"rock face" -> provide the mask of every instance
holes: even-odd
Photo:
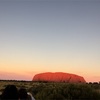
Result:
[[[49,72],[44,73],[37,74],[33,77],[32,81],[46,82],[60,82],[73,83],[85,83],[86,82],[83,77],[73,74],[60,72],[53,73]]]

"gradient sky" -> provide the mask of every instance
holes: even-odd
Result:
[[[84,77],[88,82],[91,81],[91,82],[95,81],[99,82],[100,80],[100,1],[98,0],[0,0],[0,79],[12,79],[31,80],[34,75],[38,73],[45,72],[63,72],[77,74]]]

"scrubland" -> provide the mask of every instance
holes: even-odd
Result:
[[[6,80],[1,80],[0,83],[0,95],[2,92],[8,84],[12,84],[16,85],[16,86],[18,89],[22,87],[27,89],[27,91],[32,93],[36,100],[100,100],[100,83],[83,83],[85,84],[81,83],[76,83],[78,84],[72,83],[50,83],[40,82],[24,81],[7,80]]]

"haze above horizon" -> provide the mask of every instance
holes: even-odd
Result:
[[[35,74],[43,72],[63,72],[76,74],[84,77],[86,81],[100,81],[100,1],[98,0],[91,0],[93,1],[87,0],[88,1],[80,0],[61,0],[57,1],[57,0],[52,1],[48,0],[23,0],[19,1],[15,0],[1,0],[0,3],[0,79],[14,79],[31,80]]]

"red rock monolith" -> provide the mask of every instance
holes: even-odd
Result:
[[[48,72],[44,72],[46,73],[41,73],[37,74],[33,77],[32,81],[45,82],[60,82],[73,83],[86,83],[85,79],[81,76],[73,74],[60,72],[54,72],[56,73]]]

